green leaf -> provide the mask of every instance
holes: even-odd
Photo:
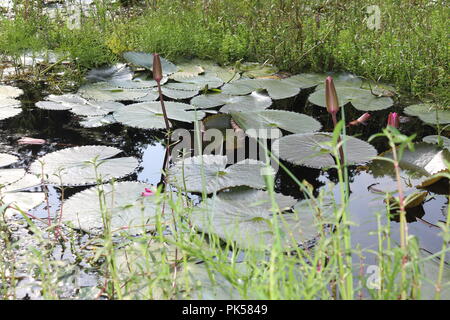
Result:
[[[417,104],[409,106],[404,109],[405,114],[418,117],[423,121],[430,124],[438,124],[436,123],[445,124],[450,123],[450,110],[446,109],[440,108],[436,105],[423,103],[424,104]]]
[[[124,59],[133,64],[137,66],[143,67],[151,71],[153,66],[153,54],[144,53],[140,52],[125,52],[123,55]],[[174,73],[178,71],[178,67],[171,62],[161,57],[161,62],[163,75],[169,75]]]
[[[241,128],[245,129],[247,135],[251,137],[257,137],[264,138],[271,137],[273,138],[282,136],[281,132],[277,129],[281,129],[295,133],[303,133],[312,132],[320,130],[321,124],[312,117],[299,113],[281,110],[262,110],[264,111],[252,112],[232,112],[231,114],[233,118]]]
[[[272,146],[272,152],[282,159],[294,164],[319,169],[336,165],[331,145],[332,136],[330,133],[318,132],[316,133],[294,134],[283,137],[275,141]],[[349,165],[362,164],[368,162],[378,154],[373,146],[366,142],[350,136],[347,136],[344,141],[345,143],[345,160]]]
[[[185,159],[176,163],[174,166],[169,169],[169,182],[184,190],[185,185],[188,192],[201,192],[204,190],[208,193],[213,193],[223,189],[239,186],[246,186],[254,188],[261,189],[265,187],[264,177],[261,174],[261,169],[265,167],[264,163],[252,160],[244,160],[236,163],[226,168],[227,162],[227,157],[219,155],[205,155],[201,156],[197,156]]]
[[[348,103],[350,103],[357,109],[363,111],[373,111],[387,109],[393,105],[393,100],[388,97],[378,97],[372,94],[369,90],[365,90],[353,87],[335,87],[338,95],[339,105],[343,106]],[[308,99],[312,104],[326,108],[325,89],[320,89],[311,94]]]
[[[155,230],[155,224],[157,215],[158,199],[155,195],[144,197],[141,194],[148,185],[140,182],[118,182],[113,185],[109,184],[99,186],[103,190],[104,202],[104,213],[110,215],[111,227],[112,230],[123,228],[130,234],[137,234],[141,233],[145,230]],[[64,215],[61,217],[63,222],[68,223],[75,228],[92,233],[97,233],[104,229],[102,215],[98,191],[98,185],[77,193],[64,202]],[[170,218],[168,214],[165,218],[161,217],[163,224]]]
[[[199,109],[205,109],[223,106],[219,111],[224,113],[246,111],[257,111],[266,109],[270,107],[272,103],[271,98],[266,95],[257,92],[253,92],[247,96],[236,96],[227,94],[219,93],[207,94],[196,97],[192,99],[190,103],[194,106]]]
[[[97,183],[97,179],[104,182],[114,178],[120,178],[130,174],[135,170],[138,165],[137,159],[133,157],[126,157],[110,159],[123,151],[114,147],[102,146],[83,146],[81,147],[68,148],[47,154],[33,162],[30,167],[30,172],[42,176],[42,171],[44,176],[44,180],[50,183],[58,185],[85,185]],[[98,178],[96,177],[94,165],[88,162],[94,160],[96,157],[98,166],[97,171]]]

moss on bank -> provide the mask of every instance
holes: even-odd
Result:
[[[2,20],[0,27],[0,52],[9,55],[18,54],[26,49],[42,49],[46,48],[69,53],[81,69],[112,62],[120,57],[121,52],[128,50],[157,51],[169,58],[196,56],[202,58],[209,58],[227,64],[241,59],[251,61],[268,61],[289,72],[324,71],[349,71],[364,77],[393,83],[400,89],[422,98],[436,100],[448,105],[448,60],[447,21],[449,10],[444,1],[416,0],[373,0],[343,1],[315,0],[209,0],[161,0],[157,1],[141,1],[141,5],[129,11],[114,6],[116,15],[110,17],[104,12],[111,7],[98,8],[96,16],[83,19],[80,29],[69,30],[63,22],[49,19],[44,14],[37,14],[24,20],[20,15],[14,20]]]

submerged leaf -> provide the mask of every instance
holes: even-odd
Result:
[[[67,148],[62,150],[50,153],[38,159],[31,164],[29,171],[37,175],[44,175],[43,179],[48,182],[59,185],[84,185],[93,184],[99,181],[107,181],[113,178],[121,178],[133,172],[138,165],[137,159],[133,157],[126,157],[110,159],[123,151],[114,147],[102,146],[83,146],[81,147]],[[97,170],[90,162],[96,159]]]
[[[184,190],[184,186],[187,186],[185,191],[192,192],[202,192],[204,189],[206,193],[213,193],[223,189],[239,186],[246,186],[254,188],[261,189],[265,187],[264,179],[261,173],[261,169],[265,167],[264,163],[258,161],[248,160],[244,160],[236,163],[226,168],[227,162],[227,157],[219,155],[205,155],[201,156],[197,156],[185,159],[177,163],[169,169],[169,182]]]
[[[317,133],[295,134],[283,137],[275,141],[272,146],[272,152],[282,159],[295,164],[319,169],[334,166],[335,162],[333,155],[331,144],[332,136],[330,133],[318,132]],[[345,159],[348,165],[362,164],[370,161],[378,154],[373,146],[366,142],[350,136],[346,136],[344,140]]]

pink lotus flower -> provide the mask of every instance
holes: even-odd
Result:
[[[154,195],[154,193],[151,189],[147,188],[144,189],[145,191],[141,193],[141,196],[146,197]]]
[[[47,143],[45,142],[47,141],[43,139],[39,139],[28,137],[23,137],[18,140],[18,144],[26,144],[39,145]]]
[[[338,98],[334,84],[332,76],[328,76],[325,81],[325,85],[326,103],[327,110],[330,114],[334,114],[335,116],[338,111],[339,111],[339,107]]]
[[[365,113],[357,119],[349,123],[349,126],[359,125],[360,124],[366,125],[368,120],[372,117],[371,116],[369,113]]]
[[[389,113],[387,124],[387,126],[390,126],[395,128],[399,128],[400,123],[398,114],[395,112],[391,113]]]

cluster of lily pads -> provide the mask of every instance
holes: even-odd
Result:
[[[162,58],[162,95],[173,100],[165,103],[168,119],[188,123],[203,119],[204,127],[215,127],[218,117],[239,127],[251,138],[266,138],[259,133],[267,129],[279,131],[281,137],[272,143],[274,154],[291,163],[319,169],[332,166],[336,164],[330,144],[332,134],[319,131],[322,125],[313,118],[302,113],[271,109],[272,101],[294,97],[305,89],[315,90],[308,99],[312,106],[325,107],[324,74],[301,74],[283,78],[274,75],[274,68],[247,65],[243,67],[225,68],[209,62],[194,60],[176,65]],[[317,220],[312,209],[314,205],[307,200],[299,201],[277,193],[276,199],[283,214],[273,213],[261,172],[266,165],[257,161],[245,160],[227,167],[227,157],[219,155],[203,155],[185,159],[174,164],[168,172],[169,183],[186,192],[213,194],[194,209],[191,222],[203,231],[217,234],[224,239],[235,241],[241,247],[259,248],[270,246],[274,239],[270,231],[272,219],[277,218],[287,247],[312,239],[317,232]],[[117,122],[127,126],[143,129],[161,129],[166,128],[155,81],[150,78],[153,59],[151,54],[128,52],[123,57],[135,68],[122,64],[107,68],[92,70],[87,76],[88,83],[83,85],[76,94],[52,95],[35,104],[38,108],[49,110],[67,110],[82,118],[81,125],[88,127],[97,127]],[[35,161],[30,167],[30,172],[40,176],[46,183],[69,186],[99,184],[131,174],[138,165],[137,159],[130,157],[117,157],[119,149],[103,146],[86,146],[66,149],[49,154]],[[146,186],[139,182],[118,182],[100,186],[113,213],[112,228],[136,225],[151,226],[156,217],[157,199],[141,192]],[[97,185],[76,194],[65,202],[63,221],[89,232],[100,229],[102,222]],[[365,89],[359,77],[339,78],[335,80],[340,106],[348,104],[361,111],[385,110],[393,105],[393,98]],[[378,154],[369,143],[350,136],[345,138],[347,164],[365,164]],[[440,110],[431,105],[412,106],[407,110],[419,116],[433,108],[441,123],[450,122],[448,110]],[[7,108],[18,109],[14,99],[21,92],[8,87],[0,87],[0,94]],[[447,154],[435,151],[425,160],[409,160],[407,153],[404,163],[412,162],[419,167],[423,164],[434,167],[437,153],[447,159]],[[16,191],[6,174],[0,182],[7,186],[6,192]],[[424,173],[428,179],[438,172],[434,169]],[[425,142],[432,142],[434,137],[427,137]],[[426,161],[417,165],[414,161]],[[142,231],[129,229],[131,233]]]

